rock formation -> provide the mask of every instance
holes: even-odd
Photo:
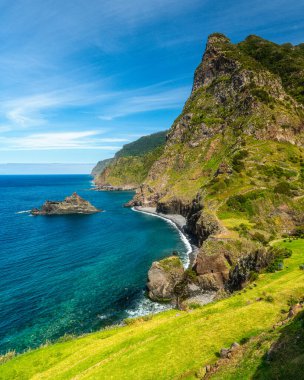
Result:
[[[149,298],[155,301],[172,301],[175,296],[174,291],[175,286],[183,279],[184,269],[181,260],[176,256],[172,256],[157,262],[157,261],[153,263],[148,273],[148,281],[147,285]]]
[[[31,215],[54,215],[75,214],[90,214],[97,213],[102,211],[93,206],[92,204],[81,197],[75,192],[70,196],[66,197],[63,201],[46,201],[40,209],[35,208],[31,210]]]

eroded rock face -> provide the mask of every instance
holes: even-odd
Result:
[[[91,214],[103,211],[93,206],[92,204],[81,197],[75,192],[70,196],[66,197],[64,201],[46,201],[40,209],[35,208],[31,210],[31,215],[50,215],[71,214]]]
[[[162,260],[158,262],[153,262],[153,263],[148,273],[148,281],[147,285],[149,298],[154,301],[171,301],[174,297],[174,288],[176,284],[183,280],[184,270],[181,260],[176,256],[172,256]]]
[[[264,249],[257,250],[255,243],[244,239],[235,240],[231,239],[226,240],[224,239],[209,237],[204,243],[199,251],[195,262],[193,268],[197,275],[200,286],[206,290],[217,290],[225,288],[232,290],[242,287],[242,284],[246,281],[251,270],[258,270],[259,267],[265,267]]]

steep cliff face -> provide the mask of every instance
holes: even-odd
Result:
[[[111,159],[107,159],[99,161],[92,170],[91,173],[92,176],[95,177],[96,177],[102,173],[105,169],[105,168],[109,166],[113,160],[113,158],[109,158]]]
[[[227,274],[234,263],[226,254],[218,255],[223,241],[230,240],[237,245],[242,237],[254,243],[256,247],[284,233],[290,234],[298,226],[304,224],[304,164],[304,108],[298,96],[293,97],[292,84],[281,79],[280,70],[274,70],[275,62],[265,64],[264,58],[259,60],[259,56],[247,51],[244,44],[234,45],[224,35],[216,33],[209,37],[202,61],[195,72],[192,92],[181,114],[174,122],[169,132],[163,154],[154,163],[134,199],[134,204],[154,206],[160,211],[166,213],[180,213],[186,217],[188,231],[195,235],[200,245],[207,239],[213,238],[215,259],[206,256],[205,243],[198,256],[195,267],[199,276],[219,272],[211,281],[215,286],[222,285],[227,279]],[[249,254],[248,250],[236,249],[241,256]]]
[[[122,149],[116,153],[113,159],[101,161],[93,170],[94,180],[96,185],[101,186],[111,186],[126,189],[133,189],[138,187],[144,180],[147,176],[152,164],[161,156],[166,139],[167,130],[150,135],[141,137],[141,138],[131,143],[124,145]]]

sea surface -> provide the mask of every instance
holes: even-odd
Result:
[[[178,251],[185,262],[187,249],[178,231],[169,223],[162,219],[123,208],[122,205],[133,196],[133,192],[102,192],[90,191],[92,177],[85,175],[54,175],[36,176],[0,176],[0,354],[10,350],[21,351],[39,346],[47,341],[53,341],[66,334],[81,334],[96,330],[112,324],[119,323],[125,318],[159,311],[163,306],[150,302],[145,296],[145,288],[147,272],[152,262],[167,256],[174,250]],[[31,208],[41,206],[45,200],[61,200],[75,191],[104,212],[92,215],[32,216],[28,212]]]

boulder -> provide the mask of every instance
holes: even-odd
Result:
[[[149,298],[154,301],[172,301],[174,297],[174,289],[177,284],[181,282],[184,276],[184,269],[181,260],[176,256],[172,256],[157,262],[153,262],[153,263],[148,273],[148,280],[147,285]]]
[[[220,351],[220,357],[223,358],[228,358],[228,356],[230,352],[230,350],[226,348],[222,348]]]

